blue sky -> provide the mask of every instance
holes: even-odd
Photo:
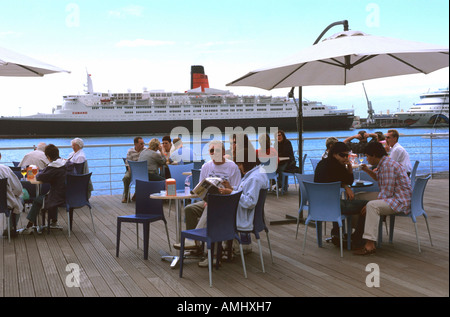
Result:
[[[288,89],[264,90],[245,87],[225,87],[227,83],[251,71],[277,62],[311,45],[326,26],[333,22],[348,19],[351,30],[359,30],[366,33],[448,46],[449,36],[449,2],[445,0],[429,0],[364,1],[360,0],[328,1],[279,0],[275,1],[255,0],[228,1],[200,0],[119,1],[79,0],[22,0],[10,1],[0,0],[0,46],[10,49],[71,71],[71,74],[55,74],[39,78],[12,78],[0,77],[0,115],[25,115],[49,111],[62,102],[62,95],[83,93],[86,71],[91,72],[95,91],[127,92],[141,92],[144,86],[150,90],[183,91],[190,87],[190,65],[204,65],[211,87],[230,90],[236,94],[256,94],[282,96],[287,95]],[[429,75],[413,75],[374,80],[364,82],[368,94],[376,111],[408,109],[422,92],[448,86],[448,68]],[[366,116],[367,106],[361,82],[344,86],[303,87],[304,97],[344,108],[354,107],[357,115]],[[330,30],[325,36],[341,31],[343,27],[337,26]]]

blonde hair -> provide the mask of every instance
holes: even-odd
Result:
[[[154,151],[158,150],[160,143],[160,141],[156,138],[154,138],[149,141],[149,149]]]

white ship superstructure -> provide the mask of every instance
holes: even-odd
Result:
[[[417,127],[436,126],[434,127],[449,126],[449,89],[445,88],[437,91],[429,92],[425,93],[420,96],[420,101],[414,104],[408,111],[395,113],[394,116],[403,122],[405,126]]]
[[[192,130],[194,120],[199,120],[207,126],[213,126],[223,129],[227,127],[255,127],[276,127],[288,131],[296,131],[297,106],[295,101],[286,97],[276,97],[264,95],[251,95],[237,96],[229,91],[210,88],[205,74],[193,74],[204,77],[195,79],[201,82],[203,86],[195,86],[186,92],[144,91],[140,93],[129,92],[123,93],[104,93],[94,92],[91,75],[87,74],[86,95],[67,95],[63,97],[63,103],[55,108],[51,114],[37,114],[33,116],[0,118],[0,135],[24,135],[99,135],[124,134],[139,135],[154,133],[170,132],[172,128],[182,126]],[[350,128],[354,118],[354,110],[339,110],[335,107],[324,105],[320,102],[312,101],[303,101],[303,131],[322,130],[345,130]],[[27,131],[14,128],[20,123],[27,127]]]

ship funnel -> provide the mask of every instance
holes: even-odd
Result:
[[[205,88],[209,88],[208,76],[204,74],[204,67],[199,65],[195,65],[191,66],[191,89],[195,89],[196,88],[201,87],[202,92],[204,92]]]

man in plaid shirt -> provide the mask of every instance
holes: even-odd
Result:
[[[366,239],[366,244],[362,249],[355,251],[355,255],[366,255],[375,253],[375,243],[378,237],[378,227],[380,216],[393,214],[402,212],[406,214],[410,213],[412,192],[410,180],[404,167],[394,160],[387,156],[386,149],[378,142],[370,142],[365,149],[365,153],[369,164],[377,166],[376,171],[372,171],[365,164],[361,168],[370,175],[373,179],[377,181],[380,188],[380,192],[377,200],[370,201],[366,206],[366,220],[363,238]]]

